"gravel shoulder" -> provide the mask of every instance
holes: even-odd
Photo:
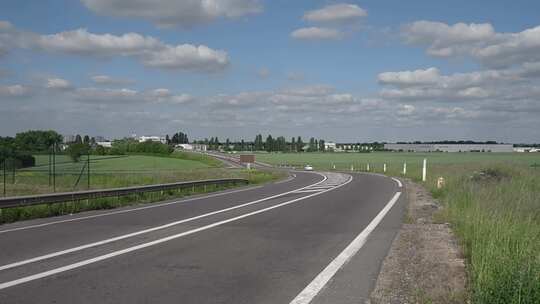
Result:
[[[407,180],[406,185],[408,199],[407,214],[407,219],[394,240],[388,255],[384,261],[374,289],[368,302],[372,304],[387,303],[466,303],[466,275],[465,262],[458,245],[457,241],[448,224],[435,223],[434,216],[441,208],[424,188]]]

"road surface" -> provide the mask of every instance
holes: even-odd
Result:
[[[295,172],[289,179],[263,186],[241,188],[187,199],[106,211],[87,212],[75,215],[28,221],[0,226],[0,303],[284,303],[360,303],[368,296],[391,242],[401,223],[405,198],[400,181],[377,175],[303,172]]]

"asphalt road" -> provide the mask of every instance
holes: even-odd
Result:
[[[0,303],[281,303],[361,303],[368,295],[392,240],[402,221],[404,200],[403,189],[399,182],[379,175],[295,172],[288,180],[259,187],[247,187],[183,200],[104,211],[87,212],[76,215],[29,221],[0,226]]]

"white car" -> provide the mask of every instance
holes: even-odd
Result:
[[[308,166],[307,164],[304,168],[305,171],[313,171],[313,167],[312,166],[308,164]]]

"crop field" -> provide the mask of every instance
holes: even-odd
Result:
[[[366,171],[369,162],[371,172],[382,172],[382,166],[386,162],[389,175],[402,176],[403,162],[407,163],[407,177],[420,183],[422,162],[425,157],[428,161],[427,180],[424,185],[444,207],[439,215],[441,223],[450,223],[460,242],[461,247],[468,263],[470,299],[472,303],[490,304],[499,303],[540,303],[540,153],[385,153],[322,153],[282,154],[257,154],[257,160],[278,165],[293,165],[299,168],[309,163],[319,170],[332,170],[335,164],[337,170],[351,171],[351,165],[355,171]],[[436,181],[438,177],[444,177],[447,185],[442,189],[436,189]]]

